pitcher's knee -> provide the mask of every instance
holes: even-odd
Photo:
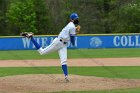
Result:
[[[41,48],[37,50],[40,54],[40,55],[44,55],[45,54],[43,48],[42,50],[42,46]]]
[[[61,65],[67,65],[67,61],[63,61],[62,60]]]
[[[44,55],[44,53],[43,52],[39,52],[40,55]]]

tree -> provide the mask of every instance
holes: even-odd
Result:
[[[9,0],[0,0],[0,35],[5,35],[7,32],[7,27],[6,29],[7,25],[6,20],[6,15],[5,15],[7,7],[8,1]]]
[[[35,27],[36,23],[36,18],[35,7],[33,1],[35,0],[25,0],[23,1],[16,1],[11,3],[7,12],[7,14],[6,14],[11,27],[15,27],[15,25],[17,29],[18,28],[15,33],[18,34],[21,32],[26,32],[24,31],[29,32],[37,32],[36,25]]]
[[[50,25],[51,21],[51,18],[49,14],[50,12],[49,13],[48,3],[47,5],[46,0],[34,0],[35,11],[36,15],[36,28],[38,32],[35,34],[49,34],[50,33],[50,29],[51,23]]]
[[[140,18],[140,1],[139,0],[135,0],[135,1],[126,5],[121,8],[121,14],[120,12],[121,22],[121,26],[119,26],[123,29],[120,29],[120,32],[136,33],[140,32],[140,20],[139,22]]]
[[[139,6],[140,0],[0,0],[0,30],[1,28],[0,34],[3,35],[19,35],[20,32],[25,31],[31,31],[38,35],[43,34],[58,34],[66,24],[69,20],[69,15],[73,12],[74,12],[78,13],[80,17],[81,33],[85,34],[94,34],[98,33],[98,34],[102,33],[131,32],[139,32],[139,10]],[[8,22],[5,16],[6,9],[8,9],[6,14],[8,19]]]

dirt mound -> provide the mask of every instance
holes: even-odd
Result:
[[[1,77],[0,80],[0,93],[22,93],[39,92],[48,92],[65,91],[74,91],[91,90],[103,90],[114,89],[131,88],[140,87],[140,80],[138,79],[118,79],[106,78],[102,78],[90,76],[86,76],[70,75],[70,81],[69,83],[65,83],[64,77],[63,75],[49,74],[41,74],[37,75],[23,75],[13,76]]]

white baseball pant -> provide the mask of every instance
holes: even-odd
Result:
[[[40,47],[42,48],[38,49],[38,52],[42,55],[43,55],[56,51],[58,51],[59,57],[60,57],[61,65],[66,65],[67,63],[67,44],[64,44],[63,40],[61,41],[60,42],[60,38],[55,38],[50,45],[44,48]]]

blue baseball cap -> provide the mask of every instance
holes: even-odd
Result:
[[[73,13],[70,15],[70,19],[78,19],[79,17],[77,13]]]

